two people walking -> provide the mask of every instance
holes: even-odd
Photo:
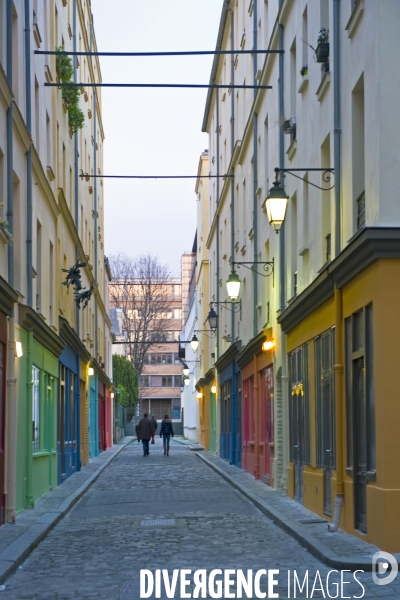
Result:
[[[138,442],[142,441],[143,449],[143,457],[149,456],[149,444],[151,439],[154,444],[154,436],[156,432],[157,428],[157,422],[154,416],[150,419],[148,417],[148,413],[144,413],[144,416],[139,422],[136,426],[136,431],[138,439]]]
[[[154,436],[157,430],[157,421],[154,416],[150,420],[148,417],[148,413],[144,413],[144,417],[139,422],[136,426],[136,431],[138,442],[142,441],[143,447],[143,457],[149,456],[149,444],[151,439],[154,444]],[[165,414],[161,424],[160,437],[163,437],[164,455],[169,456],[170,440],[171,436],[174,437],[173,426],[168,414]]]

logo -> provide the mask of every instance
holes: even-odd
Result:
[[[372,560],[372,576],[374,583],[381,586],[389,584],[394,581],[398,573],[398,564],[395,557],[387,552],[379,551],[374,554]]]

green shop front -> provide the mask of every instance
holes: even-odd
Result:
[[[47,492],[57,486],[57,404],[59,359],[65,344],[32,308],[19,304],[19,338],[22,344],[23,354],[18,365],[18,431],[16,484],[17,482],[17,499],[16,504],[17,512],[34,505],[35,501]]]

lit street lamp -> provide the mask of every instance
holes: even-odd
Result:
[[[239,296],[241,281],[239,277],[235,271],[233,270],[230,275],[226,283],[227,287],[228,296],[232,302],[236,302]]]
[[[269,191],[264,203],[267,213],[269,221],[274,230],[278,233],[284,221],[288,202],[288,197],[280,181],[276,180],[273,184],[273,186]]]

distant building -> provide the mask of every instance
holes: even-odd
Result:
[[[181,259],[182,269],[182,312],[183,316],[182,339],[185,341],[191,340],[197,327],[197,304],[196,281],[197,264],[196,260],[197,244],[197,233],[196,233],[191,253],[183,254]],[[182,399],[183,407],[183,428],[184,436],[193,441],[198,441],[198,433],[201,428],[199,418],[195,384],[197,379],[196,370],[196,361],[197,357],[191,348],[190,344],[184,344],[184,354],[183,363],[187,365],[189,369],[189,376],[188,385],[183,385]]]

